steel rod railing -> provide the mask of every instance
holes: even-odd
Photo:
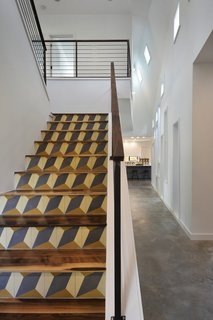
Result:
[[[111,101],[112,123],[112,154],[110,158],[114,163],[114,276],[115,280],[114,285],[114,309],[115,315],[110,318],[116,320],[125,320],[125,316],[122,316],[121,307],[121,302],[122,298],[121,291],[122,293],[121,286],[121,223],[122,219],[121,214],[121,163],[124,159],[124,155],[123,144],[120,121],[118,104],[115,73],[114,63],[111,63]]]
[[[110,69],[110,65],[112,60],[114,61],[116,77],[129,77],[131,73],[130,52],[128,40],[46,40],[47,53],[46,58],[47,78],[103,78],[111,76]]]
[[[42,32],[42,31],[37,13],[35,5],[33,0],[16,0],[23,20],[30,40],[32,45],[32,46],[38,66],[45,82],[46,84],[46,47]]]

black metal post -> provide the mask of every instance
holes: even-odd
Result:
[[[127,42],[127,77],[131,77],[131,61],[130,54],[130,50],[129,39]]]
[[[114,161],[114,271],[115,283],[114,294],[115,312],[115,316],[110,319],[115,320],[125,320],[125,316],[121,316],[121,168],[120,161],[115,160],[117,161]]]
[[[43,48],[43,60],[44,58],[43,64],[44,72],[43,70],[44,74],[44,79],[46,85],[46,78],[47,80],[46,71],[46,50],[47,49]]]
[[[78,76],[78,42],[76,41],[75,53],[75,57],[76,71],[76,79]]]

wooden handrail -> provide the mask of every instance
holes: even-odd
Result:
[[[123,142],[121,129],[119,113],[118,101],[116,84],[114,63],[112,61],[111,66],[111,102],[112,122],[112,153],[111,160],[118,161],[123,161],[124,159],[124,155]]]

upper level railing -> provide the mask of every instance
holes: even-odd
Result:
[[[38,17],[36,10],[35,5],[33,0],[16,0],[17,3],[29,37],[35,56],[38,66],[43,77],[46,84],[46,48],[45,43],[42,32]]]
[[[48,40],[50,41],[45,41],[47,49],[46,58],[47,78],[106,78],[111,76],[110,67],[111,61],[114,61],[116,77],[120,78],[127,77],[131,77],[131,70],[130,51],[129,40]]]
[[[114,276],[115,280],[114,287],[114,309],[115,315],[110,319],[117,320],[124,320],[126,316],[122,316],[121,309],[121,225],[122,221],[121,208],[121,163],[124,159],[124,153],[122,135],[120,122],[117,93],[115,71],[114,64],[112,61],[111,66],[111,101],[112,123],[112,154],[110,158],[114,163]]]

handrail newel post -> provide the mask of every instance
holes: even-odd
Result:
[[[113,161],[114,181],[114,311],[115,315],[111,317],[111,320],[125,320],[126,316],[122,316],[121,303],[122,305],[122,295],[121,272],[121,223],[122,219],[121,208],[121,163],[124,159],[124,154],[122,137],[120,121],[119,114],[117,94],[114,63],[112,61],[111,66],[111,89],[112,123],[112,156],[109,158]]]

